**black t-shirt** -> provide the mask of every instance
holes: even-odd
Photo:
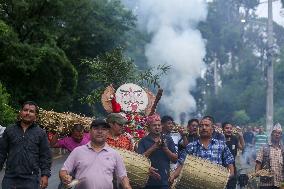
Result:
[[[237,154],[238,145],[239,141],[237,136],[233,135],[229,137],[225,137],[226,141],[226,145],[227,145],[230,151],[234,157],[235,158]]]
[[[254,136],[253,132],[249,131],[245,131],[247,132],[244,132],[243,136],[245,144],[252,144],[253,142]]]

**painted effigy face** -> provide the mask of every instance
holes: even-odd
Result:
[[[130,83],[120,86],[116,91],[116,100],[121,106],[122,110],[129,112],[140,112],[145,110],[147,106],[148,102],[148,97],[146,92],[139,86],[135,84]]]

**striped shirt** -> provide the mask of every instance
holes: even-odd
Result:
[[[255,137],[255,145],[256,153],[258,153],[259,149],[264,145],[268,143],[268,138],[266,134],[264,133],[260,134],[257,134]]]

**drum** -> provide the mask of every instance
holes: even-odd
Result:
[[[229,174],[228,170],[224,167],[213,163],[209,161],[195,156],[189,155],[185,161],[184,164],[180,177],[177,181],[175,188],[178,189],[183,189],[187,188],[194,189],[223,189],[225,188],[229,178]]]
[[[139,189],[145,187],[146,184],[148,180],[149,174],[149,169],[151,165],[150,160],[144,156],[137,153],[119,148],[115,148],[117,151],[123,158],[124,163],[127,171],[127,175],[130,181],[130,185],[131,185],[133,189]]]

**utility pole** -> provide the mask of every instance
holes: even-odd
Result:
[[[218,74],[218,62],[217,57],[214,62],[214,93],[216,97],[218,94],[218,87],[219,89],[218,83],[219,79]]]
[[[273,99],[274,89],[274,80],[273,61],[273,21],[272,4],[272,0],[268,0],[268,13],[267,32],[267,79],[267,91],[266,110],[266,124],[267,132],[271,133],[269,132],[272,130],[273,124],[274,101]]]

